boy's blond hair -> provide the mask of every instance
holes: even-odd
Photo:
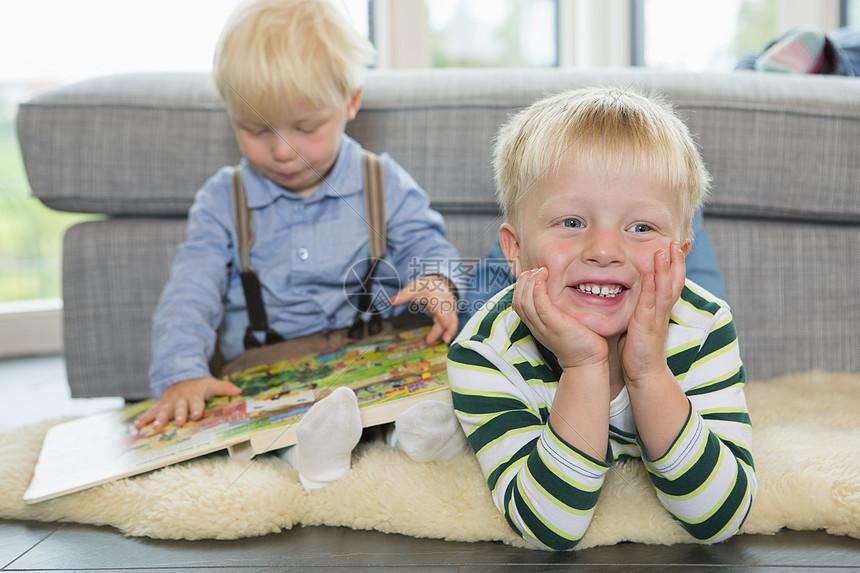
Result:
[[[364,69],[372,62],[375,52],[372,44],[353,27],[342,10],[330,0],[247,0],[238,6],[227,21],[216,46],[213,69],[213,80],[233,120],[260,121],[260,115],[267,120],[298,104],[314,106],[340,106],[361,87]]]
[[[561,161],[576,160],[581,166],[605,170],[609,176],[620,171],[625,153],[632,153],[633,167],[654,173],[676,193],[683,239],[693,239],[692,222],[695,211],[704,201],[707,195],[710,177],[687,127],[660,96],[648,97],[630,90],[610,87],[593,87],[571,90],[539,100],[513,116],[499,131],[494,148],[493,164],[497,195],[507,221],[519,229],[519,203],[525,199],[525,195],[545,178],[554,174]]]

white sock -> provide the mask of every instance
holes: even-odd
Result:
[[[452,405],[441,401],[427,400],[417,404],[398,415],[395,422],[395,436],[390,437],[388,442],[406,453],[412,459],[419,462],[435,462],[447,460],[463,452],[470,452],[471,448],[456,417]]]
[[[281,459],[285,461],[291,465],[294,470],[298,471],[297,447],[295,445],[275,450],[276,455]]]
[[[300,481],[306,490],[310,491],[321,488],[343,476],[350,468],[352,451],[359,442],[362,432],[361,418],[356,397],[353,391],[347,387],[340,387],[315,405],[305,414],[296,427],[297,441],[296,450],[293,455],[288,456],[295,469],[299,472]]]

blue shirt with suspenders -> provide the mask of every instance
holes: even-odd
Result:
[[[248,206],[253,212],[253,239],[249,263],[258,275],[269,327],[286,339],[352,326],[356,314],[355,297],[371,263],[363,190],[362,146],[344,134],[337,162],[317,192],[307,199],[291,194],[249,167],[244,160],[240,163]],[[234,360],[243,350],[249,319],[240,277],[235,218],[232,201],[231,166],[219,170],[199,191],[189,212],[186,239],[177,249],[170,276],[153,317],[153,356],[149,372],[154,397],[176,382],[210,375],[208,364],[217,343],[224,360]],[[459,257],[456,248],[447,240],[442,216],[430,208],[427,194],[406,171],[387,155],[382,153],[385,184],[386,239],[387,251],[374,276],[374,288],[382,291],[372,297],[378,304],[418,277],[430,274],[443,275],[457,285],[463,280],[456,275]],[[385,318],[402,309],[379,308]]]

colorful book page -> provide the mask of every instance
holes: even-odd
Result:
[[[340,386],[350,386],[357,395],[366,425],[393,421],[398,413],[419,399],[431,396],[450,401],[446,369],[447,347],[443,344],[430,346],[423,342],[428,326],[385,337],[372,344],[354,344],[327,353],[296,358],[234,373],[230,379],[244,390],[239,397],[216,397],[208,402],[202,419],[177,427],[171,422],[157,435],[149,425],[138,432],[133,425],[136,418],[155,403],[150,399],[118,410],[85,417],[55,426],[48,431],[29,487],[24,498],[28,504],[138,474],[244,443],[252,444],[250,453],[255,454],[294,443],[294,426],[313,404]],[[365,417],[364,412],[376,409],[374,416]]]

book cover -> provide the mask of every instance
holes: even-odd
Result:
[[[47,433],[30,483],[24,497],[25,503],[35,503],[119,479],[136,475],[224,449],[241,459],[294,444],[296,424],[312,405],[338,387],[347,386],[355,390],[365,427],[393,421],[399,412],[424,399],[451,401],[447,380],[445,344],[427,345],[423,340],[430,328],[424,327],[380,338],[372,343],[351,344],[335,350],[259,366],[231,374],[229,378],[243,390],[238,397],[215,397],[208,402],[202,419],[177,427],[171,422],[157,435],[150,426],[137,431],[132,423],[155,402],[151,399],[116,410],[88,416],[54,426]]]

